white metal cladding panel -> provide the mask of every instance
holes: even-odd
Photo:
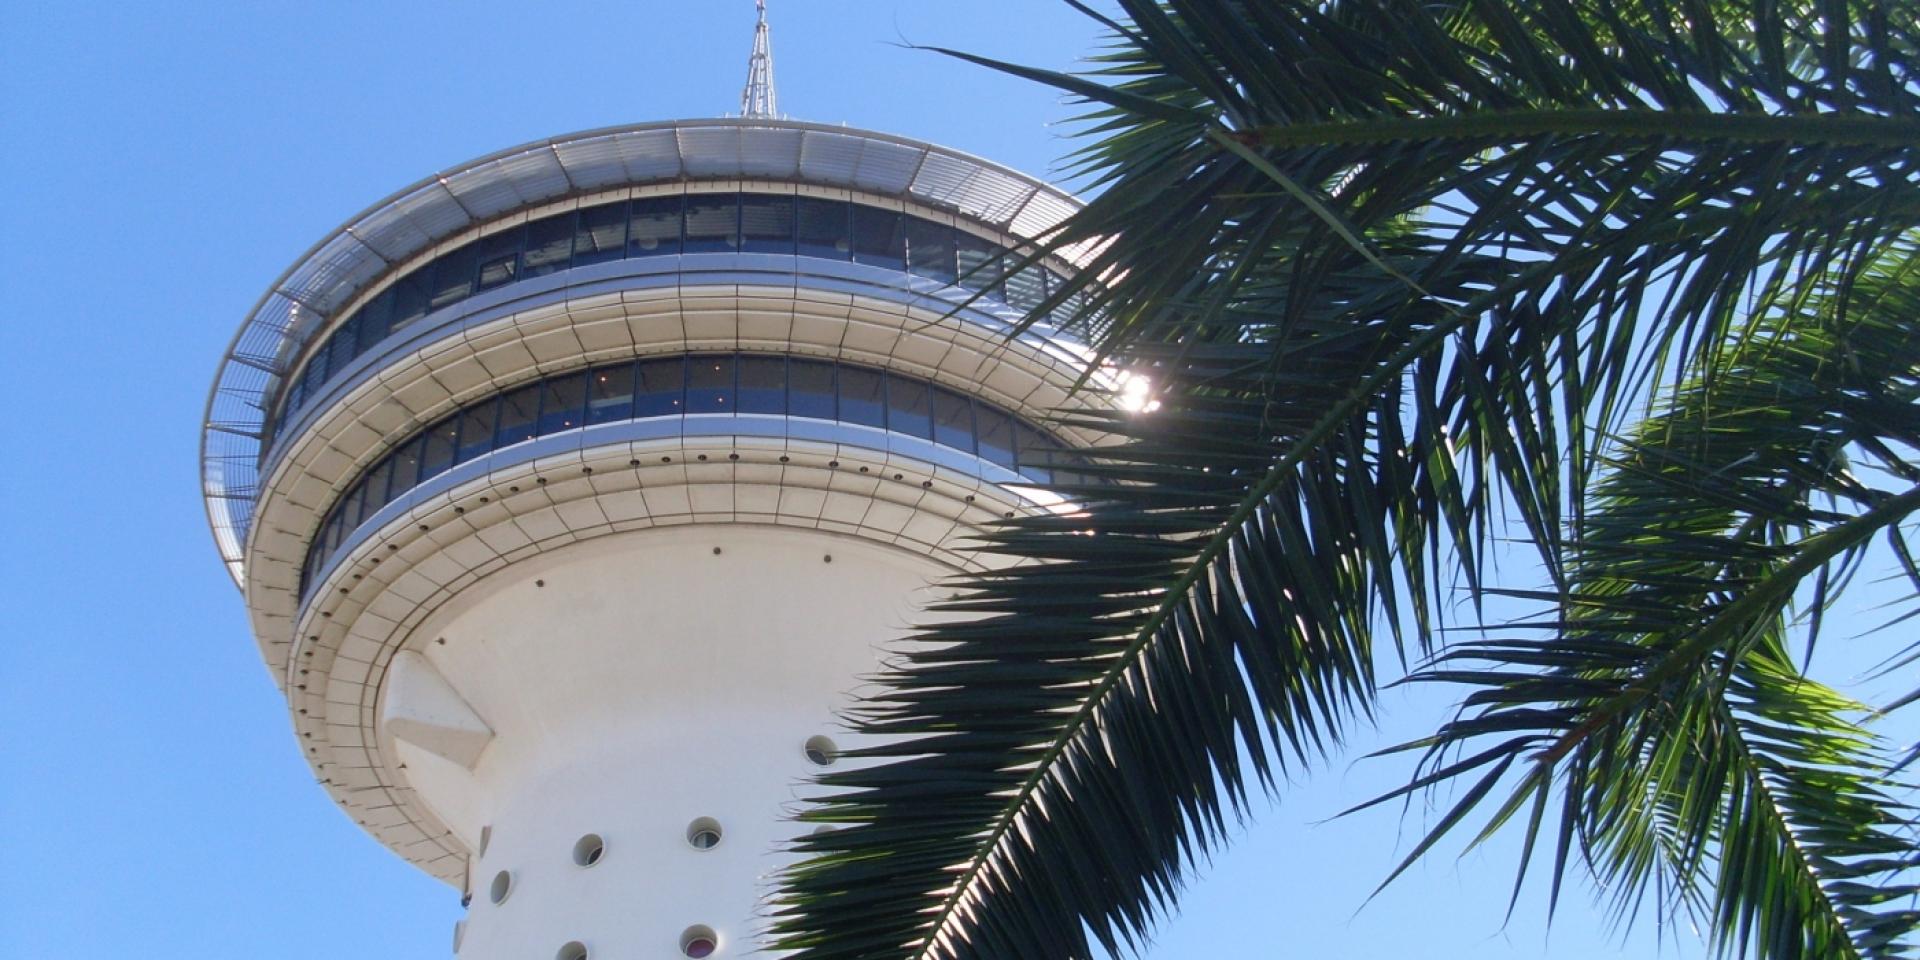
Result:
[[[275,312],[275,318],[272,322],[283,331],[271,362],[276,374],[285,374],[299,352],[310,338],[328,322],[327,316],[305,308],[276,291],[273,297],[272,308]]]
[[[296,318],[293,314],[294,304],[278,293],[274,293],[265,300],[243,328],[232,352],[234,356],[271,364],[285,347],[286,337],[295,332]]]
[[[475,219],[484,220],[537,202],[566,194],[571,186],[553,151],[543,145],[447,175],[445,179],[448,188]]]
[[[1037,192],[1014,218],[1010,232],[1017,236],[1028,237],[1040,236],[1070,216],[1076,209],[1073,203],[1064,197],[1045,192]]]
[[[874,139],[864,139],[858,167],[854,175],[855,184],[862,189],[889,194],[903,194],[928,151],[924,148]]]
[[[678,147],[683,168],[688,176],[698,178],[721,178],[740,176],[740,132],[738,128],[695,127],[681,129],[678,133]]]
[[[912,194],[934,204],[953,208],[964,214],[1004,228],[1038,188],[1017,178],[952,155],[929,152],[909,188]]]
[[[442,184],[436,182],[424,185],[370,213],[354,226],[354,230],[369,246],[391,261],[399,261],[433,244],[439,239],[468,225],[471,220]]]
[[[602,136],[554,144],[551,148],[576,188],[583,190],[593,190],[627,183],[631,178],[623,161],[619,138],[611,136]]]
[[[689,177],[797,179],[925,200],[1028,237],[1046,232],[1076,209],[1073,200],[1036,181],[960,154],[882,134],[787,121],[712,120],[675,122],[593,132],[514,148],[419,183],[363,212],[286,272],[236,335],[209,400],[207,429],[203,433],[203,475],[216,539],[227,566],[239,578],[240,550],[251,505],[251,474],[240,483],[239,459],[257,453],[258,442],[240,436],[263,425],[266,405],[285,367],[326,319],[381,273],[480,220],[571,192]]]
[[[801,176],[800,159],[803,131],[778,128],[741,128],[739,142],[742,174],[749,177],[776,178],[793,178]]]
[[[349,234],[341,233],[336,235],[298,267],[281,287],[287,296],[322,314],[331,315],[369,281],[385,269],[386,264],[380,257],[373,255],[362,242]]]
[[[858,166],[862,150],[862,141],[858,138],[838,133],[819,131],[806,131],[802,139],[800,154],[801,168],[810,175],[835,183],[850,183]]]
[[[682,171],[681,154],[675,128],[671,127],[636,131],[617,135],[616,139],[631,179],[636,182],[678,177]]]

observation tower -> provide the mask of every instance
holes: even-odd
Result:
[[[219,553],[242,592],[264,661],[285,694],[297,746],[342,812],[400,857],[460,890],[470,905],[452,940],[462,960],[741,956],[755,951],[761,900],[792,836],[801,781],[848,746],[834,714],[942,578],[980,565],[967,538],[993,519],[1039,508],[1062,453],[1095,439],[1047,425],[1083,372],[1084,353],[1043,324],[1012,340],[1009,329],[1072,274],[1068,260],[1034,257],[1030,242],[1076,209],[1074,199],[1040,181],[966,154],[896,136],[778,118],[763,6],[740,117],[606,128],[517,146],[432,175],[374,204],[322,239],[273,283],[232,340],[210,397],[203,436],[204,492]]]

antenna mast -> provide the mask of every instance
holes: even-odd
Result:
[[[750,57],[747,83],[742,95],[741,110],[743,117],[771,119],[778,117],[773,78],[773,66],[765,0],[756,0],[758,16],[752,53]]]

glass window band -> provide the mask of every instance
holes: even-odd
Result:
[[[311,543],[303,566],[303,599],[323,565],[358,526],[414,487],[459,464],[517,444],[593,424],[699,414],[783,415],[870,426],[920,438],[1003,466],[1041,484],[1053,483],[1055,467],[1074,457],[1065,444],[1000,407],[921,379],[842,362],[766,354],[694,354],[663,358],[644,358],[560,374],[523,384],[460,409],[406,439],[364,471],[334,505]]]
[[[283,401],[268,434],[313,399],[357,357],[432,310],[443,309],[478,293],[578,266],[614,260],[702,252],[735,252],[787,254],[868,264],[958,285],[1023,313],[1038,305],[1059,279],[1034,266],[1002,281],[1003,268],[1021,256],[952,226],[863,204],[779,194],[694,193],[625,200],[556,213],[482,237],[408,271],[353,314],[310,352],[304,368],[288,378]]]

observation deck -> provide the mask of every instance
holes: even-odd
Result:
[[[1087,351],[1046,322],[1009,336],[1023,317],[1064,290],[1076,258],[1041,256],[1033,245],[1078,205],[1043,182],[956,151],[880,133],[758,117],[631,125],[527,143],[426,178],[375,204],[326,236],[274,282],[228,347],[207,406],[202,443],[204,495],[221,559],[244,593],[258,642],[316,777],[353,819],[408,861],[471,892],[486,852],[501,823],[525,849],[544,849],[550,786],[556,757],[584,750],[659,757],[660,715],[616,706],[622,697],[651,696],[659,710],[684,692],[659,686],[688,637],[727,627],[710,664],[760,702],[724,749],[754,757],[753,731],[803,715],[818,727],[876,647],[913,615],[905,598],[946,574],[984,563],[964,543],[987,522],[1048,503],[1045,489],[1095,437],[1052,424],[1086,371]],[[772,583],[760,606],[731,610],[728,585],[690,578],[692,558],[724,555],[751,584]],[[804,772],[772,757],[749,762],[772,780],[736,790],[759,803]],[[644,652],[609,639],[634,619],[678,624]],[[727,819],[741,842],[773,842],[776,817],[737,813]],[[509,924],[488,950],[543,935]],[[794,646],[773,652],[745,636],[790,633]],[[599,710],[600,732],[553,740]],[[741,681],[742,658],[784,666]],[[575,896],[571,879],[538,895]]]
[[[367,208],[310,248],[269,287],[229,344],[207,403],[201,443],[202,487],[217,548],[236,584],[245,585],[246,550],[256,503],[286,416],[317,399],[316,369],[340,375],[350,362],[377,348],[380,356],[431,342],[438,322],[405,328],[468,298],[457,279],[432,289],[419,316],[412,305],[386,320],[377,337],[349,327],[346,321],[364,322],[367,300],[425,254],[472,240],[481,232],[532,210],[598,194],[664,184],[725,186],[730,180],[810,185],[878,199],[881,210],[914,205],[963,220],[968,234],[1013,245],[1043,235],[1078,207],[1069,195],[1013,170],[950,149],[885,134],[803,122],[755,118],[748,120],[690,120],[604,128],[513,147],[422,179]],[[926,308],[952,308],[957,291],[936,277],[906,286]],[[715,261],[713,251],[687,251],[701,261],[686,266],[717,274],[778,264]],[[502,299],[476,274],[466,315]],[[1003,322],[1030,302],[1035,290],[1015,290],[1006,311],[978,310]],[[543,286],[578,286],[607,276],[605,268],[596,275],[566,276]],[[570,249],[568,269],[547,271],[552,262],[533,264],[528,277],[575,273]],[[848,270],[847,281],[873,280],[865,271]],[[820,258],[798,251],[825,264],[858,258]],[[678,263],[662,265],[661,274],[679,273]]]

